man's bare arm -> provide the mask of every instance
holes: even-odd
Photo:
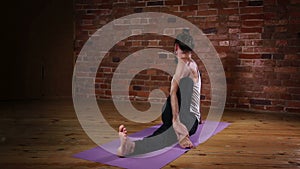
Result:
[[[178,83],[174,78],[171,83],[171,89],[170,93],[171,101],[171,106],[173,118],[173,124],[176,121],[180,122],[179,115],[179,109],[178,100],[177,93],[179,86],[178,87]]]
[[[177,65],[175,73],[171,82],[170,94],[171,100],[171,106],[173,118],[173,122],[176,121],[180,122],[179,115],[179,109],[177,93],[179,86],[180,79],[183,77],[184,73],[184,66],[185,66],[183,62],[179,60],[178,65]]]

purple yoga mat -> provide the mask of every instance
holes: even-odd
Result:
[[[139,168],[148,169],[152,169],[161,168],[172,161],[184,154],[189,149],[182,149],[177,145],[166,150],[161,150],[149,153],[143,156],[135,157],[120,158],[114,154],[107,151],[100,147],[93,148],[89,150],[84,151],[77,154],[73,155],[73,157],[82,159],[101,163],[109,165],[132,169],[141,169]],[[130,136],[138,139],[149,135],[153,133],[160,125],[154,126],[141,131],[130,135]],[[198,139],[203,126],[203,124],[199,125],[196,133],[190,137],[191,140],[196,147],[201,143]],[[225,122],[219,122],[218,126],[214,132],[210,137],[216,134],[226,128],[230,124]],[[118,140],[107,143],[115,146],[121,144]]]

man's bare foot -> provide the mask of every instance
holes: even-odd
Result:
[[[127,131],[124,125],[120,125],[119,128],[119,136],[121,144],[117,151],[117,155],[121,157],[123,157],[133,152],[134,151],[135,143],[129,140],[127,136]]]
[[[192,142],[190,140],[188,136],[185,137],[179,141],[179,145],[183,148],[193,148],[194,146]]]

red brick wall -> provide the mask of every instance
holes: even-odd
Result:
[[[290,112],[300,112],[300,55],[300,0],[294,0],[225,0],[160,0],[156,1],[142,0],[75,0],[76,25],[75,52],[77,56],[86,41],[95,31],[114,19],[134,13],[145,12],[163,12],[175,15],[188,20],[201,29],[210,40],[219,54],[225,70],[228,88],[227,95],[226,107],[251,110]],[[139,50],[151,47],[158,47],[172,51],[173,39],[156,35],[147,35],[145,36],[134,36],[126,39],[116,45],[103,60],[98,70],[98,74],[95,83],[95,91],[97,98],[111,98],[110,83],[114,72],[120,62],[128,55]],[[159,70],[152,69],[139,72],[131,82],[130,93],[132,100],[146,100],[150,91],[159,87],[168,94],[171,76]],[[207,74],[201,60],[196,60],[203,75],[203,84],[201,100],[201,105],[210,105],[210,86]]]

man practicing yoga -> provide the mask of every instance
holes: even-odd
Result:
[[[119,125],[119,135],[121,144],[117,151],[117,155],[121,157],[137,155],[152,152],[177,143],[183,148],[193,148],[193,145],[189,137],[196,132],[198,125],[201,121],[200,114],[200,100],[201,78],[196,62],[191,58],[193,45],[193,39],[189,33],[189,30],[184,30],[175,38],[174,49],[176,57],[177,65],[175,73],[171,82],[170,94],[163,108],[162,117],[163,124],[151,135],[142,139],[143,140],[133,141],[129,140],[127,136],[127,131],[124,125]]]

